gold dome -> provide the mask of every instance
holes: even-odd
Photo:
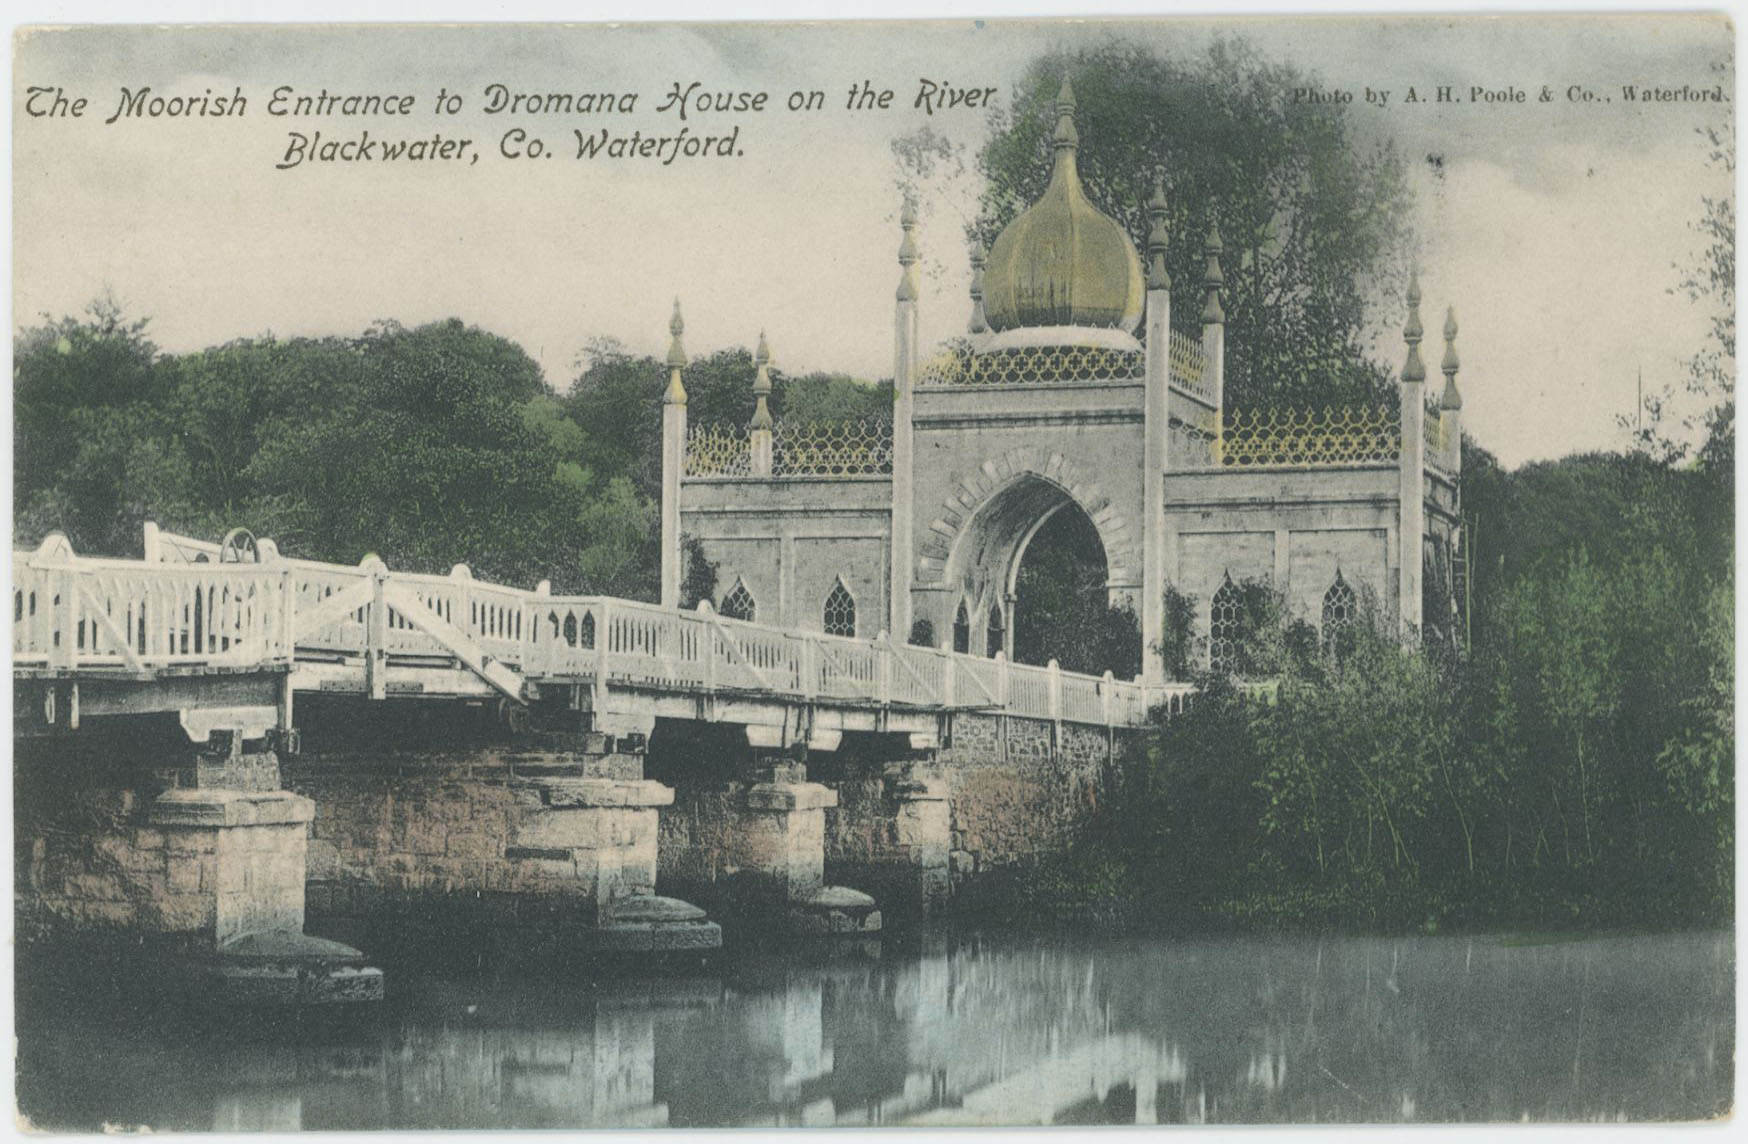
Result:
[[[983,282],[984,309],[989,328],[998,331],[1024,327],[1087,326],[1134,330],[1142,315],[1144,288],[1140,261],[1123,227],[1092,205],[1081,187],[1076,168],[1077,134],[1073,123],[1073,91],[1065,78],[1057,103],[1058,121],[1054,136],[1055,158],[1051,182],[1042,197],[1001,232],[988,255]]]

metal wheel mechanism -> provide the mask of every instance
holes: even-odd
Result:
[[[220,546],[219,563],[261,563],[261,554],[255,537],[248,529],[239,527],[231,529],[224,537]]]

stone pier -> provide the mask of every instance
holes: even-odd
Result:
[[[587,924],[577,938],[592,948],[608,952],[706,950],[721,946],[720,928],[689,902],[656,894],[658,811],[673,802],[674,790],[644,777],[642,754],[597,751],[583,753],[573,762],[543,767],[526,765],[508,782],[518,810],[504,857],[514,870],[514,879],[526,892],[575,897]]]
[[[664,872],[721,900],[725,908],[753,925],[780,919],[790,932],[814,935],[864,935],[879,932],[883,920],[874,898],[850,888],[825,884],[826,811],[838,805],[838,792],[825,784],[808,781],[806,764],[774,756],[757,754],[737,766],[737,777],[723,790],[692,790],[664,824]]]
[[[165,978],[144,985],[158,993],[184,987],[212,1000],[252,1004],[319,1004],[381,1000],[384,980],[356,948],[304,933],[306,860],[314,803],[281,787],[278,755],[269,749],[245,749],[241,731],[218,730],[200,747],[175,749],[167,766],[112,756],[97,766],[53,773],[65,756],[26,745],[18,759],[19,926],[25,941],[148,945],[161,955],[147,971]]]
[[[555,952],[593,953],[694,952],[720,948],[721,930],[697,905],[657,894],[659,811],[674,800],[673,789],[644,776],[644,738],[575,731],[516,731],[468,720],[422,729],[396,724],[389,734],[355,734],[350,712],[338,707],[291,768],[291,784],[322,808],[314,825],[309,878],[312,911],[354,932],[378,933],[397,940],[435,932],[513,952],[551,943]]]

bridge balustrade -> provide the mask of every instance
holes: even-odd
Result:
[[[215,545],[148,529],[146,561],[80,557],[58,536],[35,551],[13,553],[14,670],[151,676],[158,672],[284,667],[300,663],[402,663],[450,666],[458,661],[504,693],[520,696],[523,681],[553,681],[656,690],[753,693],[851,705],[984,710],[1028,718],[1106,726],[1140,726],[1154,703],[1180,711],[1193,689],[1186,683],[1143,691],[1141,684],[903,644],[788,630],[714,615],[707,604],[692,612],[607,597],[563,597],[474,580],[464,565],[445,576],[391,571],[375,558],[353,567],[282,557],[269,541],[262,544],[263,563],[221,563]]]

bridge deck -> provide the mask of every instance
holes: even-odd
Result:
[[[13,558],[13,659],[15,680],[56,679],[149,683],[177,678],[264,673],[286,675],[290,691],[358,693],[381,699],[410,696],[531,700],[547,688],[569,688],[582,705],[601,712],[620,707],[694,717],[722,717],[724,705],[799,705],[837,711],[832,722],[849,728],[878,713],[979,709],[1038,719],[1113,727],[1140,725],[1152,704],[1182,705],[1191,688],[1184,683],[1144,692],[1140,684],[901,644],[882,634],[874,639],[838,637],[722,618],[705,604],[691,612],[609,597],[563,597],[474,580],[464,565],[443,576],[393,572],[375,560],[351,567],[282,557],[265,541],[259,563],[219,563],[219,547],[148,528],[146,560],[78,557],[60,536]]]

